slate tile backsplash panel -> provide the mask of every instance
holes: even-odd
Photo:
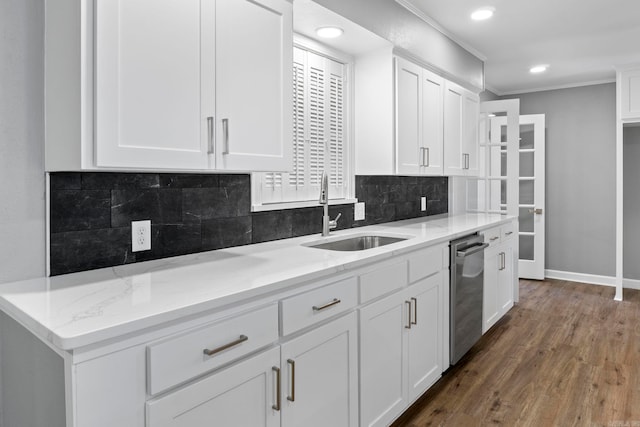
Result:
[[[251,213],[250,178],[249,174],[176,174],[91,172],[87,173],[51,173],[50,190],[51,274],[56,275],[229,247],[313,234],[321,233],[322,207],[315,207]],[[356,198],[366,203],[366,220],[353,222],[353,204],[335,205],[329,207],[331,219],[342,213],[337,229],[343,229],[447,212],[448,179],[442,177],[356,176]],[[152,219],[152,250],[131,253],[130,221]],[[420,196],[427,196],[427,212],[420,212]]]

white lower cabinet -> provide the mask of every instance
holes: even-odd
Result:
[[[407,404],[406,367],[404,359],[406,352],[406,334],[404,329],[408,322],[408,312],[405,306],[405,292],[401,291],[360,309],[360,406],[361,426],[382,426],[387,425],[400,414]]]
[[[36,426],[97,427],[193,427],[205,425],[244,427],[348,427],[389,425],[436,381],[448,366],[448,245],[444,243],[397,256],[362,268],[291,287],[279,293],[232,307],[224,307],[198,317],[171,322],[161,328],[130,335],[92,348],[80,347],[62,357],[50,351],[52,380],[31,371],[23,381],[42,381],[41,390],[55,389],[64,394],[64,421],[44,423]],[[32,351],[22,335],[13,337],[4,321],[2,345],[17,354]],[[513,294],[500,285],[496,290],[501,308],[513,303]],[[23,425],[32,425],[20,408],[11,408]],[[16,335],[25,334],[38,341],[29,331],[16,324]],[[28,359],[14,358],[26,366],[34,365]],[[509,263],[512,252],[505,251],[505,262]]]
[[[283,344],[281,356],[282,382],[282,427],[323,427],[327,426],[338,427],[354,427],[358,425],[358,415],[357,320],[356,312],[352,313],[311,331]]]
[[[166,396],[147,403],[147,426],[152,427],[187,427],[209,425],[248,427],[276,427],[280,425],[280,412],[272,408],[277,404],[276,386],[277,374],[280,364],[280,348],[273,348]]]
[[[514,303],[514,279],[513,270],[514,266],[513,249],[514,239],[488,248],[485,251],[484,278],[483,315],[483,333],[487,332],[497,321],[513,307]]]
[[[358,425],[357,388],[357,315],[353,312],[282,344],[218,372],[183,388],[147,403],[148,427],[191,427],[211,424],[223,426],[246,427],[276,427],[317,426],[354,427]]]
[[[442,351],[444,328],[444,294],[447,290],[444,271],[439,272],[389,296],[360,309],[360,388],[361,426],[387,426],[404,411],[409,404],[422,394],[438,379],[445,368]]]

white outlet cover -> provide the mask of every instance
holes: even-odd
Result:
[[[151,220],[145,220],[143,221],[132,221],[131,224],[132,248],[132,252],[145,251],[151,249]]]
[[[421,196],[421,211],[426,211],[427,207],[427,198],[423,196],[422,198]]]
[[[364,220],[365,218],[365,203],[363,202],[359,202],[354,204],[354,219],[355,221]]]

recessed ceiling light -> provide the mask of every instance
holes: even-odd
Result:
[[[548,65],[538,65],[533,67],[529,70],[530,72],[535,74],[544,72],[548,69]]]
[[[479,9],[478,9],[471,14],[471,19],[478,21],[484,20],[488,19],[492,17],[495,11],[495,8],[491,6],[487,6]]]
[[[316,29],[316,33],[319,37],[326,38],[336,38],[340,36],[345,32],[342,28],[330,26],[325,26],[327,27],[321,27]]]

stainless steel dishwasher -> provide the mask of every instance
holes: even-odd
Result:
[[[479,339],[482,335],[484,256],[484,249],[489,246],[484,241],[483,236],[475,234],[451,241],[450,246],[450,364],[455,365]]]

